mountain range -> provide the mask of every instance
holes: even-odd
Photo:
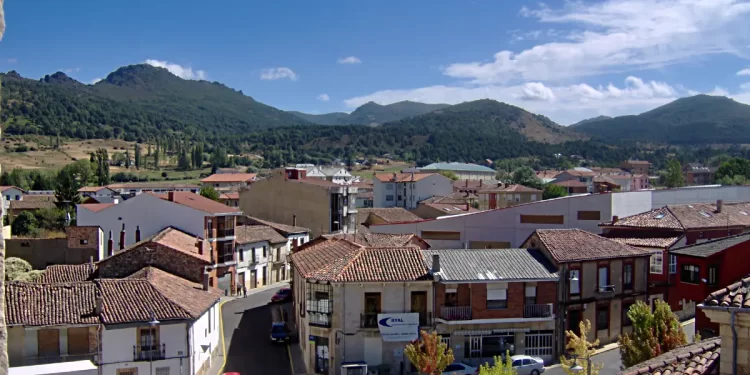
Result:
[[[369,102],[349,113],[308,114],[294,111],[283,111],[255,100],[241,91],[232,89],[221,83],[182,79],[161,68],[140,64],[119,68],[97,83],[89,85],[77,81],[60,72],[45,76],[39,80],[24,78],[14,71],[0,75],[3,85],[0,118],[7,134],[24,134],[61,135],[74,138],[108,138],[115,137],[141,141],[159,136],[177,136],[187,139],[203,139],[213,142],[256,139],[272,129],[293,127],[295,132],[308,132],[304,144],[331,144],[336,135],[363,132],[362,125],[369,125],[376,133],[389,134],[397,130],[411,134],[415,145],[425,144],[433,148],[443,143],[446,137],[465,139],[467,149],[488,139],[509,141],[554,144],[591,139],[613,144],[629,141],[670,144],[750,143],[750,107],[727,98],[703,95],[683,98],[639,115],[612,117],[601,116],[564,127],[543,116],[534,114],[514,106],[490,100],[480,100],[456,105],[419,103],[407,101],[386,105]],[[315,140],[315,134],[329,134],[327,140]],[[335,130],[320,125],[360,128]]]

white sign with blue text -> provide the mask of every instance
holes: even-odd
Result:
[[[392,314],[378,314],[377,317],[379,330],[384,342],[407,342],[417,340],[419,331],[419,313],[394,313]]]

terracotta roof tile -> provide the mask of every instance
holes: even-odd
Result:
[[[620,219],[616,222],[605,222],[600,225],[610,227],[655,228],[681,230],[688,230],[733,227],[750,227],[750,202],[739,202],[733,203],[725,202],[722,206],[722,211],[718,213],[715,203],[699,203],[675,205],[670,205]]]
[[[612,240],[622,244],[638,247],[659,248],[668,248],[674,245],[678,240],[682,238],[681,236],[673,236],[669,237],[643,238],[610,238]]]
[[[407,182],[418,181],[425,178],[437,174],[435,173],[380,173],[374,175],[374,179],[376,179],[382,182]]]
[[[81,324],[98,324],[99,320],[95,313],[95,299],[97,288],[95,284],[90,282],[59,284],[9,282],[6,286],[5,293],[6,307],[6,320],[8,325],[41,326],[51,326]]]
[[[253,173],[217,173],[209,176],[201,180],[201,182],[206,183],[237,182],[245,182],[254,180],[257,178],[257,174]]]
[[[210,264],[210,246],[207,241],[202,241],[203,250],[203,254],[199,254],[196,244],[198,239],[196,237],[181,231],[172,227],[168,227],[154,235],[131,245],[122,250],[116,250],[113,255],[102,260],[99,262],[108,262],[122,254],[132,251],[138,251],[143,249],[144,245],[151,243],[159,244],[163,246],[199,259]]]
[[[97,212],[98,212],[105,209],[115,205],[114,203],[91,203],[87,204],[81,204],[77,205],[77,207],[82,208],[84,208],[90,211]]]
[[[418,242],[422,239],[414,234],[393,234],[375,233],[358,231],[357,234],[325,234],[321,236],[328,239],[342,239],[362,245],[370,247],[402,247],[412,245],[414,240]]]
[[[88,264],[64,265],[53,265],[47,266],[45,270],[40,275],[38,281],[40,283],[63,283],[80,282],[89,280],[96,270],[96,265]]]
[[[538,193],[542,193],[542,190],[537,189],[529,187],[523,185],[513,184],[515,185],[499,186],[494,188],[481,190],[480,189],[479,193],[487,193],[508,192],[519,192]]]
[[[112,189],[192,189],[196,190],[201,189],[199,185],[192,184],[176,183],[152,182],[133,182],[129,183],[120,183],[110,184],[105,187]]]
[[[585,183],[577,180],[565,180],[567,181],[553,182],[552,184],[565,187],[585,187],[589,186]]]
[[[289,225],[273,222],[250,216],[244,216],[244,220],[250,224],[265,225],[273,228],[279,232],[283,235],[309,233],[310,229],[297,226]]]
[[[220,199],[229,200],[239,200],[239,192],[228,192],[226,193],[221,193],[220,195]]]
[[[624,375],[696,375],[713,374],[717,369],[720,363],[721,345],[721,338],[717,337],[676,348],[668,352],[624,370],[619,374]]]
[[[57,197],[53,194],[28,194],[23,197],[23,201],[42,201],[57,202]]]
[[[703,302],[703,306],[746,308],[750,308],[750,277],[747,277],[726,287],[711,293]]]
[[[6,190],[13,188],[17,189],[23,192],[27,192],[26,191],[18,187],[14,186],[0,186],[0,192],[4,192]]]
[[[400,207],[394,207],[390,208],[359,208],[357,212],[357,219],[359,223],[365,223],[371,214],[389,223],[404,222],[417,221],[422,220],[420,217]]]
[[[332,239],[307,244],[291,255],[294,265],[304,278],[317,280],[339,282],[364,281],[399,281],[420,280],[428,278],[427,268],[424,264],[421,250],[417,247],[379,248],[368,247],[345,240]]]
[[[184,192],[178,191],[173,193],[173,198],[172,202],[179,204],[201,211],[212,214],[242,213],[238,208],[236,208],[227,206],[224,204],[191,192]],[[169,196],[171,194],[152,194],[164,200],[170,201]]]
[[[460,179],[453,182],[454,190],[476,190],[486,188],[493,188],[498,186],[501,182],[497,180],[474,180]]]
[[[16,201],[17,200],[10,201],[9,208],[11,210],[33,210],[47,208],[56,208],[55,202],[44,200],[35,199],[37,200],[27,200],[25,197],[24,200]]]
[[[266,241],[272,244],[282,243],[286,243],[287,239],[281,235],[272,227],[265,225],[242,225],[236,227],[235,231],[237,244],[242,244]]]
[[[652,252],[647,250],[625,245],[610,239],[579,229],[539,229],[534,232],[543,243],[553,258],[560,263],[586,260],[620,258],[629,257],[641,257],[650,256]]]

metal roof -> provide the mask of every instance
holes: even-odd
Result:
[[[439,274],[442,281],[476,281],[485,280],[489,281],[518,280],[557,280],[558,276],[556,268],[544,255],[540,250],[532,249],[443,249],[439,250],[423,250],[424,260],[427,267],[432,269],[433,255],[439,255],[440,270]]]
[[[488,167],[475,164],[459,163],[453,163],[434,163],[421,168],[419,169],[423,171],[438,170],[466,171],[496,173],[494,169]]]
[[[708,257],[734,246],[747,241],[750,241],[750,232],[745,233],[729,237],[726,237],[686,246],[671,250],[670,253],[682,255],[686,255],[698,257]]]

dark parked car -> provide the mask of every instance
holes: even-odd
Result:
[[[290,330],[285,322],[274,322],[271,327],[270,338],[272,342],[281,343],[287,343],[290,339]]]
[[[291,300],[292,294],[292,292],[290,288],[282,288],[277,291],[271,298],[271,302],[273,303],[277,303],[284,302]]]

